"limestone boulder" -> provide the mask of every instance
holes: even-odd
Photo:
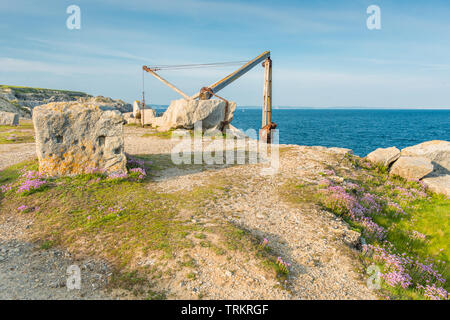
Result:
[[[151,124],[157,127],[159,131],[166,131],[170,129],[182,128],[187,129],[193,129],[195,124],[201,122],[203,130],[214,129],[222,129],[223,123],[230,123],[233,118],[233,114],[236,108],[236,103],[230,101],[227,107],[225,101],[216,99],[206,100],[189,100],[181,99],[172,101],[168,108],[161,117],[155,117]]]
[[[78,102],[82,104],[86,104],[93,105],[101,107],[108,107],[117,110],[122,113],[132,112],[132,105],[123,101],[119,99],[114,99],[107,97],[102,96],[99,96],[95,97],[84,97],[78,98]]]
[[[57,102],[35,107],[33,111],[33,121],[36,138],[36,149],[39,162],[39,171],[49,176],[55,176],[74,175],[89,172],[93,170],[99,170],[108,173],[126,173],[126,157],[124,153],[123,118],[120,112],[114,108],[102,107],[91,104],[84,104],[77,102]]]
[[[450,174],[450,141],[434,140],[433,141],[429,141],[413,146],[402,149],[401,154],[403,156],[423,157],[428,159],[432,162],[434,166],[434,170],[442,174]]]
[[[129,113],[123,113],[122,115],[124,119],[125,124],[132,124],[139,123],[139,120],[135,118],[134,117],[132,112],[127,112]]]
[[[411,180],[418,180],[424,177],[433,171],[433,166],[430,160],[426,158],[422,157],[411,157],[401,156],[392,166],[390,171],[390,175],[397,175],[406,179]]]
[[[147,108],[143,110],[140,110],[140,118],[139,123],[142,123],[143,120],[144,124],[145,125],[152,125],[155,120],[156,116],[156,112],[155,110],[150,108]]]
[[[133,108],[132,113],[133,111],[133,116],[136,118],[140,118],[140,112],[141,106],[141,102],[136,100],[133,104]]]
[[[15,126],[19,124],[19,114],[17,113],[10,112],[0,111],[0,125],[4,125]]]
[[[430,190],[436,193],[438,193],[443,194],[450,198],[450,175],[443,175],[441,176],[428,176],[426,177],[422,180],[427,186]]]
[[[375,164],[379,164],[388,167],[395,161],[399,158],[401,153],[399,149],[395,147],[391,147],[389,148],[379,148],[372,152],[367,155],[367,160]]]

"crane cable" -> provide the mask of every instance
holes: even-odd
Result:
[[[189,69],[208,68],[221,67],[239,65],[248,62],[248,61],[243,60],[245,61],[239,61],[223,62],[213,63],[195,64],[173,65],[171,65],[148,66],[148,69],[149,68],[155,71],[162,70],[178,70]]]

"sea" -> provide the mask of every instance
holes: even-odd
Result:
[[[400,149],[431,140],[445,140],[450,141],[450,110],[382,109],[274,109],[272,119],[276,123],[279,130],[279,143],[313,146],[339,147],[352,149],[355,155],[364,156],[376,149],[395,146]],[[262,110],[255,108],[239,108],[235,111],[232,125],[244,131],[249,129],[260,130],[262,119]],[[161,113],[168,107],[159,105],[156,110]]]

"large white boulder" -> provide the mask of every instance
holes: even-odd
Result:
[[[4,125],[15,126],[19,124],[19,114],[17,113],[0,111],[0,125]]]
[[[380,164],[386,167],[388,167],[395,161],[400,157],[400,151],[398,148],[394,147],[389,147],[391,148],[379,148],[372,152],[367,155],[367,159],[373,163],[378,164]]]
[[[214,129],[222,129],[224,123],[226,124],[231,122],[233,118],[233,114],[236,108],[236,103],[230,101],[227,107],[225,101],[216,99],[206,100],[189,100],[182,99],[172,101],[165,113],[160,117],[155,117],[151,124],[157,127],[159,131],[166,131],[170,129],[182,128],[187,129],[193,129],[195,124],[201,121],[203,130]]]
[[[433,141],[429,141],[413,146],[402,149],[401,154],[403,156],[408,156],[423,157],[428,159],[432,162],[434,166],[434,171],[442,173],[449,173],[450,169],[450,141],[434,140]]]
[[[409,180],[418,180],[424,177],[433,171],[433,166],[430,160],[426,158],[422,157],[411,157],[401,156],[392,166],[390,171],[390,175],[397,175]]]
[[[39,162],[39,171],[49,176],[75,175],[88,172],[94,169],[101,170],[107,173],[126,173],[126,157],[124,153],[123,124],[123,118],[120,112],[115,109],[88,104],[82,104],[78,102],[58,102],[35,107],[33,111],[33,120],[36,136],[36,149]]]

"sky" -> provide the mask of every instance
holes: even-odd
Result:
[[[412,0],[291,1],[177,0],[156,1],[152,0],[50,0],[0,0],[0,84],[74,90],[131,101],[142,98],[142,66],[220,62],[249,60],[270,49],[273,62],[273,106],[278,107],[351,107],[376,108],[450,108],[450,2],[443,0],[416,1]],[[218,93],[229,100],[236,101],[239,106],[258,106],[262,104],[264,72],[260,65]],[[190,95],[234,71],[236,66],[206,69],[160,71],[162,76]],[[147,73],[145,77],[146,103],[167,104],[180,96]],[[367,8],[371,5],[378,5],[381,11],[381,30],[368,30],[366,23],[368,17]],[[78,5],[81,11],[81,29],[67,29],[66,22],[70,15],[66,11],[69,5]]]

